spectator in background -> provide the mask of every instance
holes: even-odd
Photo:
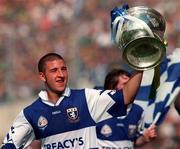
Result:
[[[98,139],[99,148],[105,149],[108,148],[134,148],[134,146],[140,146],[153,139],[157,136],[156,127],[155,125],[151,125],[149,128],[144,131],[142,135],[140,134],[138,130],[141,120],[143,113],[143,108],[138,105],[134,103],[128,107],[128,113],[126,116],[108,119],[101,122],[97,124],[96,130]],[[121,90],[127,84],[129,80],[131,75],[127,72],[123,70],[119,69],[114,69],[108,73],[105,79],[104,85],[104,89],[107,90]]]
[[[71,89],[67,87],[68,79],[68,70],[65,61],[63,57],[55,53],[48,53],[42,57],[39,61],[38,66],[39,76],[40,80],[44,82],[45,90],[39,93],[39,98],[33,103],[21,111],[14,122],[9,132],[5,138],[1,147],[2,149],[17,148],[26,148],[32,141],[36,139],[41,141],[41,147],[46,149],[51,148],[69,148],[73,149],[86,148],[97,148],[97,144],[96,133],[95,128],[96,124],[102,120],[107,119],[113,117],[122,116],[126,114],[126,106],[132,103],[140,85],[142,77],[142,71],[139,71],[134,74],[124,86],[121,90],[113,91],[115,90],[107,90],[103,92],[99,90],[84,88],[86,89]]]

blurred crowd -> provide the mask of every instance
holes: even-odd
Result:
[[[69,86],[78,88],[87,87],[92,87],[96,85],[102,85],[105,75],[111,68],[116,66],[125,67],[121,55],[122,51],[112,43],[110,31],[110,11],[116,6],[120,6],[125,3],[128,3],[130,7],[142,5],[151,7],[159,11],[166,18],[166,26],[165,39],[168,41],[167,54],[170,54],[176,47],[180,47],[180,4],[179,0],[135,0],[137,1],[129,0],[0,0],[0,82],[0,103],[4,104],[13,100],[26,100],[36,96],[41,88],[41,85],[38,79],[36,65],[39,58],[47,52],[56,52],[64,56],[69,66],[70,75]],[[180,139],[180,126],[177,125],[172,116],[170,117],[165,124],[169,125],[168,121],[173,122],[172,129],[178,129],[176,130],[169,130],[163,127],[167,131],[175,131],[178,136],[170,136],[171,140],[174,139],[173,145],[178,142],[174,137]],[[167,142],[164,138],[160,138],[160,142]]]

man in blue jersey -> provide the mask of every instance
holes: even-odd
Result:
[[[142,76],[142,71],[138,71],[134,73],[134,74],[125,86],[120,90],[106,90],[102,91],[98,90],[85,88],[86,89],[71,89],[67,87],[68,79],[68,70],[65,61],[62,56],[55,53],[48,53],[42,57],[39,61],[38,66],[39,76],[40,80],[44,82],[45,89],[40,92],[37,100],[33,103],[25,108],[19,113],[14,122],[9,132],[5,138],[1,147],[2,149],[6,149],[25,148],[34,140],[40,140],[41,144],[41,148],[48,149],[57,148],[70,149],[84,149],[97,148],[98,146],[96,136],[96,124],[101,121],[109,118],[114,117],[122,116],[126,114],[126,106],[133,102],[134,98],[139,87],[141,82]]]
[[[156,130],[156,126],[154,125],[151,126],[143,132],[143,135],[140,135],[138,131],[139,124],[140,124],[143,113],[144,110],[138,105],[134,103],[128,107],[128,113],[126,116],[108,119],[101,122],[97,124],[96,130],[98,139],[99,148],[102,149],[131,149],[135,147],[133,146],[140,146],[149,141],[157,136]],[[107,90],[107,89],[114,90],[112,89],[118,90],[122,89],[127,83],[128,82],[130,78],[130,74],[127,72],[123,70],[119,69],[114,69],[108,73],[105,79],[104,85],[104,89]]]

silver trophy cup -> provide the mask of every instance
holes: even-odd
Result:
[[[133,7],[128,9],[127,11],[128,15],[124,16],[123,20],[124,24],[123,22],[120,32],[119,30],[119,40],[118,45],[122,50],[123,48],[123,57],[128,64],[132,67],[137,70],[144,70],[151,69],[157,66],[161,61],[165,55],[166,53],[166,45],[163,38],[165,30],[165,20],[161,14],[155,10],[147,7],[141,6],[137,6],[139,7]]]

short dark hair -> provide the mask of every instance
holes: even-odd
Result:
[[[122,75],[125,75],[129,77],[132,75],[130,73],[122,69],[116,69],[118,68],[114,69],[107,74],[105,78],[104,85],[104,89],[107,89],[105,90],[110,89],[115,89],[118,83],[118,77]]]
[[[60,55],[56,53],[47,53],[47,54],[40,58],[39,62],[38,63],[38,70],[39,72],[43,72],[44,70],[45,63],[48,61],[51,61],[59,59],[64,60],[64,58]]]

